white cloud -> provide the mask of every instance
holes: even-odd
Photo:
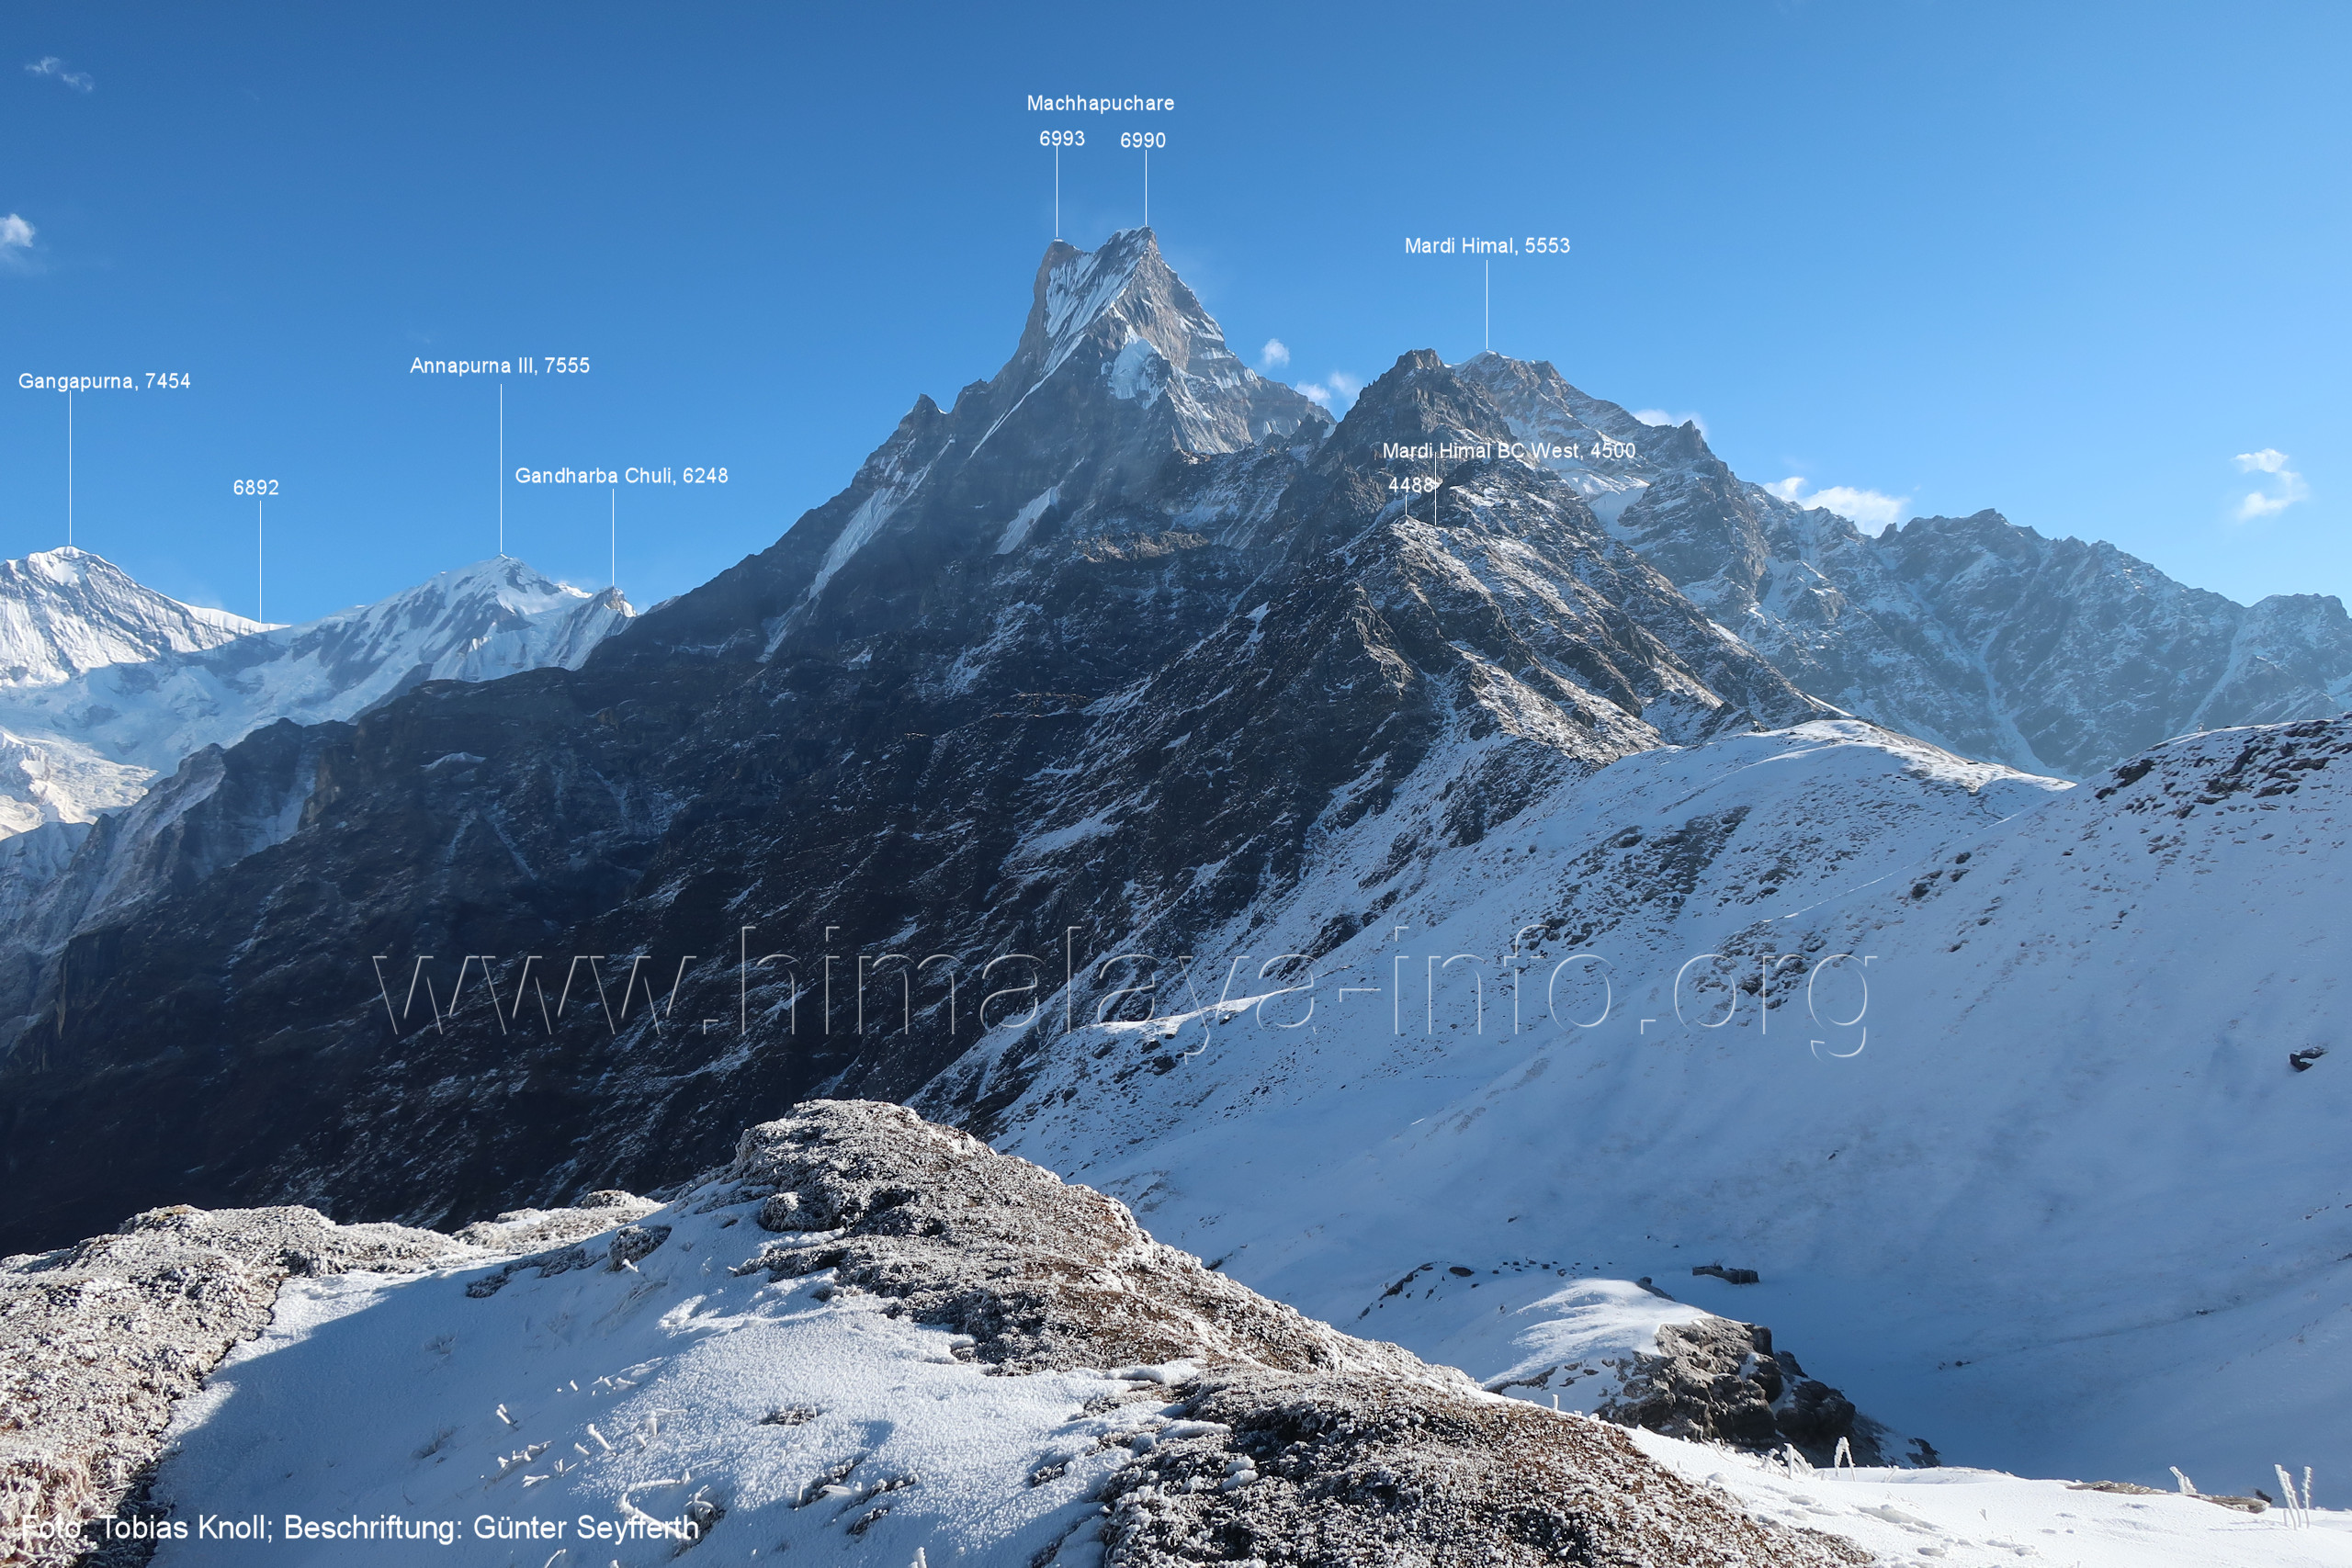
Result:
[[[1708,434],[1708,426],[1703,418],[1695,412],[1675,413],[1654,408],[1633,411],[1633,416],[1644,423],[1656,426],[1678,427],[1686,423],[1694,424],[1703,438]]]
[[[1270,373],[1286,367],[1290,364],[1291,355],[1286,345],[1278,338],[1270,338],[1261,350],[1260,363],[1261,369]]]
[[[2256,452],[2239,454],[2233,459],[2241,472],[2267,474],[2276,477],[2278,488],[2276,494],[2257,491],[2249,492],[2240,500],[2233,514],[2233,520],[2242,523],[2277,514],[2309,496],[2309,486],[2301,475],[2288,467],[2289,455],[2270,447]]]
[[[33,245],[36,235],[35,227],[14,212],[0,216],[0,272],[25,272],[34,270],[38,265],[33,258]]]
[[[1806,494],[1806,480],[1797,475],[1762,486],[1769,493],[1804,509],[1824,509],[1849,519],[1867,532],[1877,533],[1902,521],[1911,498],[1892,496],[1875,491],[1847,486],[1834,486]]]
[[[1320,406],[1336,414],[1342,414],[1351,406],[1363,386],[1362,380],[1344,372],[1333,371],[1320,384],[1309,382],[1297,384],[1295,389]]]
[[[88,73],[67,71],[61,58],[49,56],[23,67],[29,73],[54,78],[74,90],[88,93],[94,90],[95,81]]]

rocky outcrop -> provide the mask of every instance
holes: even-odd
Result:
[[[51,1253],[0,1258],[0,1551],[22,1551],[6,1560],[60,1563],[80,1554],[89,1521],[141,1515],[140,1489],[177,1401],[194,1392],[226,1352],[269,1323],[279,1288],[288,1278],[356,1271],[412,1272],[476,1253],[450,1237],[389,1224],[338,1225],[303,1207],[208,1213],[182,1205],[134,1214],[119,1230]]]
[[[842,1285],[891,1298],[918,1320],[971,1337],[974,1358],[1014,1371],[1198,1360],[1302,1371],[1351,1370],[1428,1379],[1441,1375],[1396,1347],[1356,1339],[1264,1298],[1178,1250],[1154,1242],[1118,1201],[1016,1158],[993,1155],[980,1141],[893,1105],[819,1101],[745,1133],[727,1175],[740,1192],[768,1189],[758,1223],[789,1236],[769,1244],[743,1266],[782,1280],[831,1269]]]
[[[1902,1438],[1860,1413],[1840,1391],[1805,1374],[1792,1354],[1775,1350],[1770,1328],[1718,1317],[1694,1323],[1664,1325],[1657,1332],[1657,1355],[1634,1357],[1615,1368],[1616,1388],[1595,1409],[1605,1419],[1672,1436],[1765,1452],[1793,1447],[1819,1467],[1837,1463],[1843,1440],[1848,1461],[1863,1466],[1934,1464],[1934,1450],[1918,1439]]]
[[[1270,1563],[1417,1563],[1720,1565],[1867,1564],[1871,1554],[1836,1536],[1752,1521],[1713,1489],[1691,1484],[1645,1460],[1623,1436],[1602,1424],[1508,1400],[1472,1403],[1416,1382],[1343,1373],[1318,1378],[1250,1371],[1204,1377],[1187,1386],[1174,1413],[1215,1430],[1156,1442],[1105,1489],[1112,1511],[1100,1529],[1109,1562],[1150,1568],[1243,1560]]]

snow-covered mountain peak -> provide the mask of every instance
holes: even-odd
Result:
[[[1083,378],[1120,401],[1157,414],[1162,403],[1178,446],[1201,455],[1240,450],[1271,431],[1286,432],[1326,417],[1299,393],[1256,375],[1227,347],[1220,326],[1163,258],[1152,229],[1120,231],[1091,253],[1056,240],[1045,254],[1036,276],[1032,308],[1015,356],[993,385],[999,390],[1013,380],[1022,388],[1019,401],[1057,376]]]
[[[1057,240],[1048,250],[1038,273],[1036,302],[1030,327],[1042,333],[1049,356],[1062,356],[1098,324],[1110,323],[1114,336],[1142,335],[1165,355],[1181,363],[1193,333],[1204,331],[1222,346],[1222,332],[1166,264],[1151,229],[1136,229],[1115,232],[1099,250],[1090,253]],[[1031,333],[1024,330],[1023,349],[1030,347]]]
[[[1567,381],[1549,361],[1521,361],[1488,350],[1455,367],[1456,374],[1484,390],[1502,412],[1509,424],[1508,440],[1527,446],[1531,458],[1567,477],[1604,522],[1611,522],[1663,474],[1714,459],[1696,425],[1663,426],[1647,424],[1621,406],[1586,394]]]
[[[356,658],[375,666],[400,664],[405,669],[428,668],[435,679],[484,679],[551,661],[534,656],[552,622],[544,619],[597,607],[623,622],[635,613],[614,588],[595,594],[546,578],[518,558],[500,556],[444,572],[375,604],[341,611],[303,626],[276,628],[266,640],[300,655],[315,655],[340,664]]]
[[[0,689],[53,684],[101,667],[208,649],[263,629],[262,624],[222,611],[187,605],[143,586],[113,563],[89,551],[65,547],[0,562]]]

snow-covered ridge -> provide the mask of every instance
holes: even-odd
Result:
[[[1647,425],[1619,405],[1589,396],[1568,383],[1548,361],[1520,361],[1487,350],[1454,367],[1455,373],[1487,393],[1506,415],[1507,432],[1478,434],[1526,448],[1528,459],[1550,468],[1569,479],[1603,524],[1611,523],[1660,475],[1687,461],[1704,446],[1694,431]]]
[[[1508,431],[1470,433],[1476,440],[1510,440],[1573,482],[1612,533],[1810,694],[1891,728],[2032,772],[2081,778],[2169,736],[2209,728],[2332,716],[2352,701],[2352,620],[2330,595],[2274,595],[2248,607],[2184,584],[2108,544],[2044,536],[1988,510],[1965,518],[1923,517],[1873,535],[1827,510],[1804,508],[1732,473],[1694,427],[1653,427],[1568,384],[1551,365],[1484,353],[1453,368],[1503,410]]]
[[[551,664],[576,669],[596,644],[627,623],[633,612],[615,590],[593,594],[548,580],[516,558],[501,558],[444,573],[379,602],[300,625],[265,628],[209,612],[187,625],[223,635],[183,648],[193,635],[150,605],[157,632],[134,658],[130,642],[100,635],[122,620],[82,622],[92,605],[173,604],[146,592],[108,563],[80,551],[62,566],[52,553],[5,565],[9,583],[75,584],[74,592],[25,593],[11,602],[25,619],[51,628],[61,649],[115,649],[121,656],[42,683],[0,686],[0,834],[24,831],[42,822],[81,823],[135,800],[151,780],[205,745],[227,745],[280,717],[306,723],[349,717],[400,690],[426,680],[481,681]]]
[[[197,652],[264,629],[262,624],[222,611],[185,604],[142,586],[109,561],[85,550],[67,547],[0,562],[0,689],[52,684],[111,664],[151,660],[169,654]]]

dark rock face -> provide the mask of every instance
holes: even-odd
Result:
[[[143,902],[190,894],[218,872],[296,831],[325,752],[347,740],[351,727],[336,722],[306,727],[281,720],[229,750],[210,745],[187,758],[174,775],[157,784],[130,807],[77,830],[73,850],[58,863],[0,877],[0,917],[15,940],[0,946],[0,1017],[28,1021],[41,1008],[55,1009],[64,998],[54,980],[74,931],[127,921]],[[34,1068],[48,1065],[40,1053],[48,1036],[72,1030],[74,1020],[51,1015],[45,1036],[36,1025],[31,1033]],[[51,825],[40,833],[58,835],[65,825]]]
[[[1445,833],[1473,840],[1543,783],[1659,743],[1826,712],[1602,528],[1576,484],[1487,449],[1510,423],[1487,391],[1426,353],[1406,355],[1333,430],[1311,403],[1241,367],[1142,231],[1093,253],[1049,252],[1014,358],[944,411],[923,399],[844,490],[765,551],[636,622],[583,663],[480,684],[432,682],[306,742],[315,753],[298,829],[203,873],[144,872],[136,897],[85,916],[17,980],[1,1043],[0,1167],[20,1195],[0,1247],[85,1232],[156,1194],[221,1203],[283,1195],[439,1224],[598,1186],[651,1187],[713,1160],[742,1111],[832,1093],[909,1098],[969,1046],[982,962],[1019,952],[1050,996],[1069,931],[1179,942],[1295,878],[1319,825],[1376,810],[1396,781],[1424,766],[1463,770]],[[826,927],[842,948],[945,956],[922,989],[823,956]],[[1018,1044],[958,1112],[979,1127],[1024,1081]]]
[[[1658,488],[1623,514],[1636,549],[1661,536],[1704,537],[1711,529],[1737,546],[1702,553],[1682,546],[1669,554],[1689,559],[1678,582],[1807,690],[1885,727],[2028,771],[2079,779],[2173,736],[2210,728],[2333,716],[2341,710],[2352,671],[2352,623],[2333,597],[2276,596],[2250,607],[2181,584],[2109,545],[2044,537],[1987,511],[1966,518],[1922,517],[1872,537],[1824,513],[1804,513],[1748,486],[1741,497],[1704,476]]]
[[[2313,595],[2278,596],[2245,608],[2217,594],[2187,588],[2108,545],[2043,537],[1985,511],[1966,518],[1919,518],[1873,541],[1894,578],[1930,608],[1953,642],[1975,649],[1998,712],[2047,770],[2079,778],[2173,736],[2202,729],[2335,716],[2352,667],[2352,626],[2335,599]]]

